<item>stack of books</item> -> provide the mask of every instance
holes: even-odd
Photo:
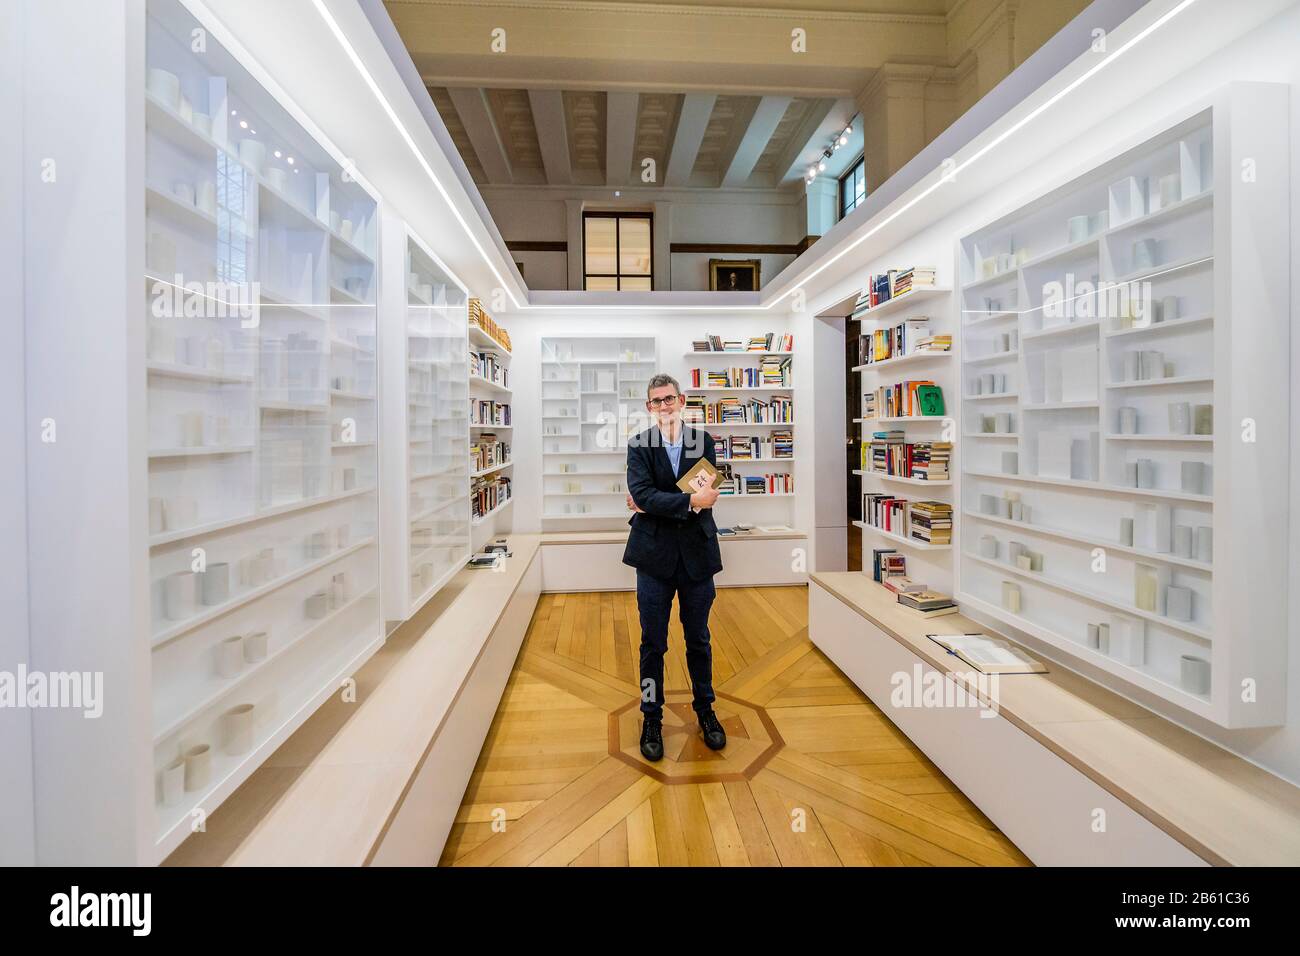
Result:
[[[922,617],[927,619],[954,614],[958,612],[958,606],[951,596],[926,589],[921,590],[898,593],[897,600],[900,605],[916,612]]]
[[[868,276],[867,284],[859,296],[855,308],[855,317],[898,296],[904,295],[917,288],[935,286],[936,270],[932,267],[911,267],[903,270],[891,270],[882,274]]]
[[[932,544],[950,544],[952,540],[952,506],[946,503],[937,501],[919,501],[912,504],[910,516],[910,537]]]
[[[499,355],[491,351],[470,351],[469,356],[469,370],[471,375],[486,379],[504,387],[509,387],[509,369],[501,363]]]
[[[737,423],[778,423],[793,422],[793,400],[787,397],[774,397],[769,401],[731,397],[723,398],[713,404],[698,403],[694,404],[689,396],[683,411],[683,421],[710,424]],[[697,409],[702,409],[703,418],[696,418]]]
[[[758,370],[760,374],[760,384],[765,387],[791,387],[791,359],[774,356],[764,357],[761,362]]]
[[[788,431],[776,431],[771,435],[772,459],[789,459],[794,457],[793,446],[793,433]]]
[[[911,318],[894,326],[875,330],[859,337],[859,365],[868,365],[903,357],[919,350],[919,343],[935,338],[931,335],[928,318]]]
[[[704,370],[697,368],[689,370],[690,388],[714,388],[718,389],[735,388],[790,387],[790,359],[782,360],[778,357],[767,357],[757,366]]]
[[[790,333],[778,335],[770,332],[763,335],[751,336],[746,343],[736,339],[724,340],[721,336],[710,335],[692,341],[692,351],[697,352],[745,352],[793,352],[793,337]]]
[[[769,474],[765,475],[748,475],[741,477],[732,477],[719,486],[720,495],[765,495],[793,493],[793,476],[786,474]]]
[[[949,468],[953,445],[949,442],[919,442],[912,445],[910,470],[907,476],[922,480],[945,481],[951,478]]]

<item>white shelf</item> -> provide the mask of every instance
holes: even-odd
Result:
[[[512,496],[481,516],[474,517],[470,523],[474,526],[479,526],[496,514],[513,504],[515,498]]]
[[[971,402],[1009,400],[1018,400],[1020,392],[1016,391],[1010,391],[1002,393],[993,393],[974,395],[967,395],[963,397],[964,401]]]
[[[1134,556],[1144,560],[1176,565],[1210,573],[1214,570],[1212,564],[1178,556],[1167,552],[1155,552],[1124,545],[1117,541],[1105,539],[1098,536],[1081,534],[1051,527],[967,510],[963,514],[971,519],[994,524],[1020,531],[1077,543],[1090,548],[1099,547]]]
[[[946,487],[951,486],[953,482],[947,479],[943,480],[935,480],[921,479],[887,474],[874,471],[867,471],[855,468],[852,473],[859,476],[870,477],[893,483],[909,484],[924,487]]]
[[[182,530],[166,532],[150,536],[149,543],[151,549],[178,542],[207,535],[303,510],[317,508],[356,496],[375,492],[375,487],[365,487],[276,506]]]
[[[152,449],[148,452],[150,460],[156,460],[180,458],[221,456],[251,453],[254,449],[252,445],[230,445],[226,446],[202,446],[159,449]]]
[[[1213,378],[1199,375],[1193,376],[1179,376],[1157,379],[1151,379],[1129,382],[1109,382],[1104,385],[1106,389],[1124,389],[1174,387],[1197,385],[1213,386]]]
[[[1065,336],[1084,331],[1094,331],[1100,329],[1100,320],[1093,319],[1085,321],[1065,324],[1044,329],[1022,332],[1021,341],[1033,341]]]
[[[1020,313],[1016,311],[999,311],[990,313],[979,310],[963,310],[962,315],[976,315],[976,318],[963,319],[962,323],[963,327],[970,327],[1013,319],[1018,319]]]
[[[911,423],[915,422],[940,423],[946,420],[947,416],[937,416],[898,416],[874,418],[858,418],[853,421],[866,425],[896,423]]]
[[[1159,322],[1149,324],[1145,326],[1106,331],[1102,334],[1107,338],[1134,337],[1138,336],[1159,335],[1163,333],[1176,333],[1213,322],[1214,317],[1212,313],[1205,312],[1196,315]]]
[[[793,386],[788,385],[784,386],[731,387],[684,387],[680,390],[683,394],[690,393],[725,393],[748,392],[775,392],[789,394],[793,391]],[[583,393],[587,394],[602,394],[600,393]],[[613,392],[603,394],[618,394]]]
[[[856,366],[852,370],[860,373],[868,370],[891,369],[901,365],[915,364],[945,358],[950,358],[954,353],[950,351],[936,351],[915,352],[902,356]]]
[[[1211,633],[1207,628],[1193,623],[1184,622],[1141,609],[1109,596],[1073,585],[1040,572],[1028,571],[972,553],[964,553],[962,557],[994,569],[1001,574],[1006,574],[1050,588],[1171,629],[1188,634],[1208,643],[1212,640]]]
[[[376,539],[372,536],[309,562],[265,584],[251,589],[220,604],[207,607],[200,613],[155,632],[151,641],[151,648],[156,649],[201,626],[255,601],[291,583],[375,543]],[[230,573],[235,573],[234,565],[230,565]]]
[[[503,430],[512,430],[514,426],[512,425],[498,425],[470,422],[468,426],[472,429]]]
[[[904,309],[913,304],[947,295],[953,291],[950,287],[937,286],[916,286],[909,292],[886,301],[871,308],[854,313],[850,318],[855,321],[869,321]]]
[[[792,356],[796,353],[792,351],[752,351],[745,350],[741,351],[685,351],[684,356],[688,358],[706,357],[710,358],[725,357],[745,357],[758,358],[780,356]]]
[[[1186,435],[1156,434],[1116,434],[1104,434],[1103,436],[1106,440],[1115,441],[1160,442],[1183,443],[1213,444],[1214,435],[1190,434]]]
[[[739,422],[717,423],[699,423],[685,422],[690,427],[706,430],[717,428],[748,427],[762,427],[793,428],[794,422]]]
[[[470,472],[470,477],[482,477],[507,468],[513,467],[514,461],[509,461],[492,465],[482,469]]]
[[[789,464],[795,460],[794,457],[778,458],[736,458],[718,457],[716,460],[718,464],[743,465]]]
[[[468,376],[468,381],[471,386],[478,386],[499,394],[511,394],[511,389],[474,373]]]
[[[504,357],[510,357],[512,352],[495,339],[480,327],[470,322],[468,326],[468,340],[470,345],[480,347],[475,350],[494,350]]]
[[[973,432],[964,434],[962,438],[973,439],[987,439],[1010,440],[1015,440],[1020,438],[1020,433],[1016,432],[1005,433],[989,432]]]
[[[968,470],[963,473],[969,477],[1047,485],[1057,485],[1100,493],[1125,497],[1132,496],[1172,499],[1201,504],[1213,504],[1213,496],[1190,494],[1177,490],[1132,488],[1079,479],[1050,478],[1027,475],[1014,475],[988,471]]]
[[[168,218],[179,224],[215,233],[218,227],[218,220],[214,215],[151,186],[146,186],[146,209],[148,213]]]
[[[1100,403],[1096,400],[1086,400],[1082,401],[1026,403],[1021,405],[1022,411],[1045,411],[1099,408]]]
[[[886,539],[920,550],[948,551],[952,549],[952,544],[934,544],[896,534],[866,523],[860,520],[854,520],[853,525]]]
[[[176,364],[151,361],[146,366],[149,374],[153,376],[219,384],[251,384],[254,380],[252,375],[226,372]]]
[[[984,364],[991,364],[1015,360],[1020,356],[1020,350],[1010,350],[987,355],[963,358],[963,365],[970,366]]]

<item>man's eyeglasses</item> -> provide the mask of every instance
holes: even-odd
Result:
[[[652,408],[669,407],[673,406],[679,397],[676,394],[659,398],[652,399],[647,402]]]

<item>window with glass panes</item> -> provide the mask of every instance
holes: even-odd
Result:
[[[652,218],[650,213],[584,212],[583,228],[584,289],[592,291],[652,291]]]
[[[865,198],[865,158],[860,158],[853,166],[840,180],[840,191],[841,219],[853,211]]]

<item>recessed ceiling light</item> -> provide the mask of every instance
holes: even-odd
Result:
[[[819,172],[824,172],[826,168],[826,165],[824,160],[818,162],[817,168]]]
[[[291,156],[287,158],[287,163],[291,165],[293,165],[295,162],[294,158]]]
[[[230,112],[232,116],[237,115],[237,110],[232,108]]]
[[[848,135],[842,135],[839,141],[839,145],[842,146],[847,145],[848,141]]]
[[[241,119],[240,123],[240,127],[243,129],[248,129],[248,125],[247,121]]]
[[[275,150],[273,154],[275,158],[281,158],[282,154],[280,150]]]

